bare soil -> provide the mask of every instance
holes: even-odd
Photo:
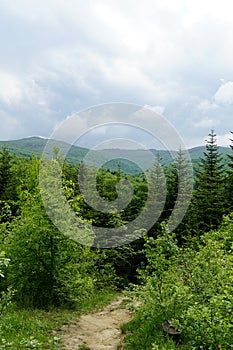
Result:
[[[121,348],[120,345],[122,342],[123,336],[120,330],[120,325],[129,321],[132,317],[128,309],[122,304],[123,298],[119,298],[107,306],[100,312],[80,316],[77,322],[62,327],[62,334],[58,334],[61,336],[64,345],[64,349],[71,350],[78,350],[81,345],[86,345],[87,349],[94,350],[116,350]]]

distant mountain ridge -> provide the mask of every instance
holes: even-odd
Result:
[[[49,139],[44,138],[36,136],[24,138],[18,140],[6,141],[0,141],[0,147],[1,149],[4,145],[7,146],[10,152],[18,156],[30,158],[35,154],[40,158],[42,155],[46,145]],[[80,163],[80,162],[88,151],[89,150],[81,147],[72,146],[69,153],[68,158],[67,156],[67,161],[75,165]],[[54,145],[61,146],[66,143],[60,141],[54,141]]]
[[[93,160],[98,159],[99,163],[105,163],[104,168],[117,169],[120,163],[122,171],[133,174],[142,171],[137,165],[137,161],[142,165],[144,170],[150,168],[152,165],[152,158],[148,156],[148,151],[140,149],[138,150],[122,150],[112,149],[114,150],[93,151]],[[36,137],[30,137],[17,140],[7,141],[0,141],[0,148],[6,145],[11,153],[21,157],[31,158],[35,154],[40,158],[49,139],[34,136]],[[88,149],[72,145],[66,157],[67,162],[73,165],[78,165],[89,151]],[[194,165],[197,164],[205,151],[205,146],[198,146],[188,150],[192,161]],[[172,158],[171,154],[175,153],[175,151],[159,150],[151,149],[150,152],[156,156],[159,153],[163,163],[167,165],[172,162]],[[231,154],[231,150],[230,147],[219,147],[219,151],[223,157],[223,161],[227,163],[227,154]],[[54,145],[58,147],[64,145],[65,143],[61,141],[54,141]],[[127,160],[131,158],[131,162]]]

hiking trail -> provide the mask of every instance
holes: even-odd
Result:
[[[81,345],[85,346],[91,350],[115,350],[120,349],[120,345],[123,339],[120,329],[120,325],[129,321],[132,317],[132,316],[128,309],[121,303],[125,298],[120,297],[109,304],[99,312],[81,315],[77,321],[77,322],[62,326],[62,333],[60,334],[64,348],[68,350],[78,350]]]

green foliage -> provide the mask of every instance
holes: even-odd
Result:
[[[123,179],[125,179],[120,171],[112,173],[100,168],[97,175],[97,190],[100,197],[108,204],[110,209],[108,213],[103,213],[93,208],[87,204],[84,197],[77,188],[75,176],[72,176],[73,180],[71,183],[65,178],[65,188],[66,196],[71,207],[82,220],[89,222],[93,225],[93,230],[95,233],[95,227],[119,227],[134,219],[143,208],[146,197],[147,186],[144,179],[127,177],[132,185],[134,190],[133,198],[125,210],[118,211],[114,209],[111,211],[111,201],[116,200],[117,196],[117,185],[123,195],[128,194],[124,190],[125,185]],[[106,250],[96,249],[98,257],[96,263],[99,271],[110,271],[111,267],[115,270],[117,277],[115,281],[118,288],[124,288],[130,281],[135,280],[136,270],[140,262],[141,256],[140,250],[141,246],[138,242]],[[106,239],[106,235],[101,236],[101,232],[96,235],[95,243],[98,246],[100,242],[104,243]],[[88,195],[92,202],[98,204],[98,198],[92,193],[96,190],[89,189]],[[83,180],[85,169],[80,165],[79,172],[79,177]]]
[[[228,165],[232,168],[233,168],[233,155],[232,154],[228,154],[229,161],[230,161]],[[230,145],[232,152],[233,150],[233,144]],[[230,141],[233,142],[232,138]],[[230,133],[233,135],[233,132]]]
[[[6,145],[11,153],[19,157],[23,157],[29,159],[35,154],[40,158],[42,156],[45,146],[48,141],[48,139],[41,138],[37,137],[30,137],[23,139],[19,140],[7,141],[0,141],[0,148]],[[147,156],[148,155],[146,150],[126,150],[125,155],[125,159],[114,159],[110,161],[105,164],[106,169],[108,169],[112,172],[116,170],[120,161],[121,166],[123,171],[128,174],[134,175],[141,171],[139,169],[134,163],[127,161],[127,159],[139,159],[140,164],[142,164],[148,168],[152,165],[150,161]],[[76,166],[80,163],[87,153],[89,149],[78,147],[73,145],[69,151],[67,155],[67,161],[68,163]],[[204,147],[200,146],[201,147],[196,147],[189,150],[192,160],[193,164],[199,161],[199,160],[203,155]],[[172,160],[171,157],[170,152],[165,150],[161,150],[160,153],[166,165],[170,164]],[[221,154],[224,156],[224,159],[227,163],[227,154],[229,153],[229,149],[226,147],[220,147]],[[54,146],[58,147],[63,148],[63,141],[54,141]],[[150,150],[156,155],[157,151],[155,150]],[[103,152],[98,152],[97,150],[97,154],[100,153],[100,158]],[[112,155],[112,149],[111,152]]]
[[[10,259],[6,257],[5,251],[0,251],[0,278],[4,278],[4,269],[8,266]]]
[[[0,349],[8,349],[12,350],[25,349],[34,349],[38,350],[45,349],[57,350],[60,349],[60,338],[52,334],[52,330],[60,328],[63,323],[67,322],[68,318],[68,315],[64,313],[55,311],[47,313],[36,309],[32,310],[28,309],[20,309],[13,305],[12,304],[11,308],[4,312],[4,316],[0,320]],[[69,313],[69,318],[73,317]]]
[[[2,286],[1,285],[2,279],[4,279],[6,270],[9,264],[10,259],[6,257],[5,253],[4,251],[0,251],[0,316],[2,315],[4,311],[8,308],[12,301],[12,298],[14,294],[14,292],[10,286],[5,290],[2,290]]]
[[[0,319],[0,349],[8,349],[12,350],[25,349],[35,349],[39,350],[44,349],[58,350],[63,348],[59,333],[63,324],[64,325],[77,320],[81,312],[89,312],[98,311],[118,296],[118,295],[115,291],[105,288],[107,289],[94,293],[84,300],[82,302],[78,311],[63,309],[55,309],[53,308],[48,311],[36,309],[25,308],[20,308],[15,304],[11,304],[11,306],[4,310],[4,314]]]
[[[2,200],[0,200],[0,223],[2,223],[9,222],[12,218],[12,210],[10,205],[9,202]]]
[[[233,210],[233,195],[232,197],[233,189],[233,139],[231,139],[232,144],[230,145],[232,153],[228,155],[228,166],[225,184],[225,196],[226,200],[225,203],[227,210],[227,212],[232,212]],[[233,135],[233,132],[231,132],[232,133]]]
[[[63,236],[51,222],[45,214],[42,204],[38,196],[29,196],[22,209],[21,217],[15,219],[11,225],[11,232],[5,241],[6,249],[7,253],[11,260],[7,276],[7,280],[9,284],[14,286],[17,291],[16,296],[19,301],[25,305],[32,305],[42,307],[46,307],[49,305],[59,305],[72,302],[79,303],[80,299],[84,298],[94,289],[94,283],[92,277],[94,267],[94,254],[90,252],[89,248],[83,247]]]
[[[178,178],[188,175],[182,152],[178,152],[175,162],[168,170],[160,164],[160,158],[148,174],[150,180],[148,184],[144,175],[123,175],[121,169],[110,171],[101,168],[97,173],[97,190],[100,197],[111,207],[111,202],[118,198],[117,188],[121,190],[125,201],[128,195],[125,179],[130,182],[133,190],[133,199],[122,211],[115,207],[108,213],[103,213],[87,204],[80,191],[79,174],[82,178],[82,163],[79,168],[63,162],[58,148],[54,148],[54,157],[51,161],[39,160],[34,156],[29,160],[21,159],[11,156],[7,148],[3,148],[0,154],[0,234],[1,250],[7,253],[0,255],[0,311],[4,317],[0,321],[0,348],[30,348],[39,349],[46,348],[55,349],[59,348],[59,341],[51,336],[48,341],[48,328],[38,310],[33,311],[38,317],[33,328],[31,310],[17,309],[18,305],[26,307],[37,307],[47,309],[55,306],[74,307],[84,311],[92,309],[94,304],[100,304],[112,296],[108,288],[123,288],[131,282],[139,282],[132,294],[134,299],[140,302],[136,309],[136,317],[121,330],[131,332],[126,339],[125,349],[132,349],[230,349],[233,342],[231,333],[233,325],[232,315],[233,295],[232,257],[233,231],[232,216],[226,217],[220,229],[201,236],[203,232],[218,227],[222,219],[222,213],[230,211],[232,200],[232,156],[229,157],[229,168],[225,178],[225,192],[223,192],[223,170],[213,130],[212,131],[199,169],[194,196],[191,207],[184,220],[176,230],[176,234],[169,234],[166,225],[160,224],[163,219],[167,220],[172,213],[174,221],[179,217],[187,200],[190,189],[188,181],[179,185]],[[167,182],[167,196],[166,206],[159,220],[145,237],[124,246],[111,249],[101,249],[89,247],[101,237],[95,237],[95,231],[87,227],[86,222],[98,227],[120,227],[135,219],[144,209],[146,201],[149,209],[142,218],[141,227],[145,226],[148,212],[152,221],[158,214],[158,204],[164,203],[165,182]],[[162,331],[161,325],[166,320],[172,320],[174,327],[180,331],[182,341],[178,345]],[[48,176],[41,172],[43,186],[40,196],[38,175],[40,165],[45,162]],[[185,235],[192,235],[192,241],[196,244],[191,246],[190,241],[182,248]],[[83,237],[90,246],[82,245],[76,242],[78,237]],[[44,208],[41,195],[46,198],[50,212]],[[97,205],[95,194],[91,189],[88,194]],[[175,206],[178,191],[181,201],[180,207]],[[152,197],[148,198],[149,186],[154,190]],[[55,190],[55,196],[50,192],[51,185]],[[52,224],[47,212],[56,224]],[[136,277],[136,270],[140,267],[140,272]],[[60,193],[64,194],[60,202]],[[162,175],[165,169],[166,178]]]
[[[12,291],[7,288],[12,285],[15,291],[14,299],[21,305],[47,308],[53,305],[58,306],[71,306],[79,307],[84,299],[88,298],[97,290],[116,285],[116,278],[113,263],[106,258],[106,253],[89,247],[80,245],[63,234],[53,225],[47,215],[39,193],[38,176],[40,161],[35,157],[29,162],[25,162],[19,189],[19,199],[20,215],[14,216],[8,201],[0,201],[1,215],[0,235],[1,243],[1,248],[5,250],[11,262],[1,287],[5,302]],[[69,202],[75,194],[73,180],[63,177],[63,187]],[[46,184],[44,191],[51,185],[51,181],[56,181],[56,174],[60,170],[59,159],[55,159],[46,166],[53,168],[54,178],[45,178]],[[72,226],[67,215],[63,224],[67,226],[72,236]],[[54,207],[58,219],[64,217],[63,213]],[[86,234],[84,224],[81,233]]]
[[[126,338],[125,349],[179,349],[231,349],[233,341],[232,329],[233,325],[232,311],[233,299],[233,260],[232,256],[233,242],[233,216],[227,216],[218,231],[212,231],[201,237],[201,243],[198,251],[178,248],[174,239],[165,232],[155,240],[146,238],[146,254],[148,263],[145,269],[140,272],[143,282],[143,286],[135,286],[133,296],[139,303],[135,319],[123,328],[132,332]],[[175,328],[180,331],[180,344],[176,345],[167,335],[162,333],[162,323],[166,320],[172,320]]]
[[[113,289],[107,286],[103,287],[105,288],[95,290],[88,298],[83,299],[80,305],[80,307],[79,312],[86,313],[84,314],[91,312],[97,312],[102,310],[104,306],[108,305],[111,302],[118,297],[119,297],[119,291],[116,291],[115,287],[114,289]]]
[[[179,313],[181,301],[180,300],[180,284],[181,286],[180,276],[176,274],[177,268],[177,258],[179,250],[176,243],[175,237],[170,235],[167,231],[165,225],[162,226],[162,232],[157,239],[145,237],[145,251],[147,259],[147,264],[145,269],[140,271],[141,281],[143,285],[135,286],[133,295],[135,300],[140,303],[135,317],[124,330],[134,331],[132,334],[126,337],[126,344],[125,349],[151,349],[152,344],[156,338],[161,342],[163,339],[161,331],[162,322],[173,317]]]
[[[78,350],[90,350],[90,348],[84,344],[85,345],[80,345],[78,348]]]
[[[175,227],[176,236],[181,244],[184,240],[185,236],[187,236],[188,224],[187,217],[183,220],[190,203],[193,186],[193,170],[191,165],[186,157],[185,152],[179,149],[175,158],[174,163],[170,165],[167,171],[167,196],[163,219],[169,219],[169,227],[170,231],[173,231]]]
[[[185,271],[187,277],[185,286],[188,287],[190,299],[186,298],[185,303],[187,303],[184,311],[179,320],[184,340],[193,346],[203,346],[207,349],[216,349],[220,347],[224,349],[230,349],[232,344],[232,329],[233,325],[232,310],[232,293],[233,291],[232,286],[233,274],[232,276],[233,261],[232,257],[233,231],[232,217],[227,217],[219,231],[209,233],[203,236],[202,240],[204,245],[197,254],[194,255],[192,260],[187,260]]]
[[[191,213],[190,213],[193,217],[192,223],[196,231],[199,235],[204,232],[208,232],[209,230],[217,228],[221,222],[224,211],[223,181],[223,168],[222,159],[219,153],[218,147],[216,143],[216,135],[212,129],[206,144],[206,150],[200,164],[197,176],[197,188],[194,194]]]
[[[11,165],[12,158],[6,146],[4,146],[1,151],[0,154],[0,198],[3,199],[8,199],[10,195],[9,190],[10,192],[10,182],[12,174],[11,172],[11,168],[12,164]]]

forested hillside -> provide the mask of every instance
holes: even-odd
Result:
[[[114,150],[108,151],[110,150],[94,151],[99,159],[105,163],[104,168],[111,170],[116,170],[120,164],[122,172],[132,175],[143,171],[136,165],[126,159],[136,159],[144,168],[149,169],[154,163],[148,155],[148,151],[140,149],[136,150],[121,150],[122,155],[122,159],[114,159],[118,157],[119,150]],[[46,138],[34,137],[29,137],[24,139],[9,141],[0,141],[0,149],[2,149],[5,145],[11,154],[22,157],[30,158],[35,154],[39,159],[42,155],[45,147],[48,141]],[[66,163],[78,166],[89,150],[84,148],[73,145],[66,156]],[[172,156],[176,154],[177,150],[173,150],[169,151],[165,150],[159,150],[151,149],[150,152],[155,156],[159,153],[163,161],[166,166],[173,162]],[[205,150],[205,146],[190,148],[189,150],[190,157],[195,167],[197,165]],[[223,158],[223,162],[227,163],[228,156],[226,155],[230,154],[230,147],[219,147],[219,152]],[[54,146],[58,147],[62,149],[64,142],[54,140]],[[113,160],[108,161],[109,152]]]
[[[230,149],[226,164],[216,143],[216,136],[212,130],[209,135],[203,155],[199,158],[195,173],[194,188],[190,204],[184,218],[174,232],[168,233],[167,222],[174,209],[178,193],[182,195],[182,200],[186,202],[186,186],[180,188],[179,177],[187,172],[183,151],[178,150],[174,163],[165,164],[155,155],[153,168],[148,170],[156,188],[162,170],[166,178],[166,198],[164,208],[156,223],[140,238],[130,243],[115,248],[103,249],[97,247],[95,227],[119,227],[132,221],[142,212],[147,200],[148,188],[145,174],[124,174],[120,166],[115,170],[99,168],[97,179],[97,190],[105,201],[110,202],[117,198],[117,185],[122,178],[132,183],[133,197],[126,209],[105,213],[94,209],[86,203],[79,187],[79,176],[82,172],[82,164],[74,165],[63,161],[58,149],[54,149],[54,158],[47,161],[47,166],[61,173],[63,190],[70,207],[76,214],[83,234],[93,238],[92,244],[83,245],[60,232],[48,216],[42,201],[39,180],[39,171],[42,160],[35,154],[30,158],[13,154],[8,146],[3,146],[0,155],[0,311],[1,315],[0,328],[0,348],[21,349],[35,348],[40,349],[49,346],[45,339],[43,345],[36,338],[30,347],[22,344],[30,343],[30,334],[12,338],[12,334],[21,333],[22,322],[18,325],[10,318],[17,309],[19,314],[29,309],[48,311],[55,308],[79,310],[87,300],[107,290],[121,290],[129,288],[131,298],[140,302],[133,320],[124,328],[130,330],[124,349],[230,349],[233,343],[232,295],[233,265],[232,255],[233,239],[233,141],[229,139]],[[170,319],[173,327],[177,330],[179,341],[177,346],[173,337],[169,335],[169,327],[162,332],[162,324]],[[55,341],[49,345],[51,349],[60,349]],[[90,223],[94,229],[90,232],[85,223]],[[158,194],[156,201],[163,201]],[[142,228],[147,226],[142,222]]]

